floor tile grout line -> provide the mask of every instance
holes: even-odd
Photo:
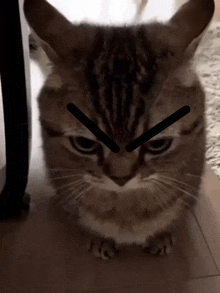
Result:
[[[219,275],[220,275],[220,268],[219,268],[215,259],[213,255],[213,253],[207,240],[205,236],[202,228],[196,216],[194,211],[192,211],[192,215],[194,216],[195,220],[197,223],[200,231],[205,242],[210,253],[212,258],[217,270]]]
[[[216,274],[208,276],[204,276],[196,277],[189,280],[191,281],[199,279],[204,279],[213,278],[220,277],[220,274]]]
[[[147,284],[143,284],[141,285],[133,286],[113,287],[107,287],[99,288],[100,293],[101,292],[104,292],[104,290],[121,289],[126,289],[133,288],[135,289],[149,285]],[[191,278],[188,280],[182,282],[185,282],[187,286],[189,282],[197,280],[212,278],[220,277],[220,274],[215,275],[207,276],[206,276]],[[92,289],[92,291],[80,291],[77,293],[96,293],[97,291],[96,289]],[[175,282],[170,282],[172,283],[175,284],[173,283],[178,283],[177,281]],[[164,283],[170,283],[168,280],[167,282]]]
[[[115,289],[113,290],[124,289],[132,289],[132,288],[136,289],[150,285],[148,284],[150,283],[146,283],[141,285],[125,286],[121,287],[122,286],[112,287],[102,287],[98,288],[99,292],[106,292],[106,290],[111,290]],[[95,293],[98,291],[95,289],[90,290],[92,291],[79,291],[76,293]],[[170,283],[174,284],[178,284],[181,282],[177,281],[172,282],[170,281],[165,281],[167,282],[163,282],[167,285],[169,283],[170,285]],[[183,282],[182,280],[181,284]]]

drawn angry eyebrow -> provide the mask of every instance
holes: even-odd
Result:
[[[99,139],[112,151],[117,154],[120,150],[119,146],[107,135],[92,121],[76,106],[72,103],[67,104],[67,108],[82,124],[86,127]]]
[[[184,106],[162,121],[149,130],[144,133],[137,138],[126,146],[126,150],[127,152],[131,152],[153,137],[173,124],[186,115],[190,112],[190,107],[188,106]],[[112,151],[117,154],[120,150],[120,147],[92,121],[76,106],[72,103],[69,103],[67,106],[68,111],[71,113],[86,127],[99,139]]]
[[[190,112],[190,107],[188,106],[184,106],[178,110],[171,115],[164,119],[164,120],[157,124],[149,130],[145,132],[145,133],[141,135],[132,142],[130,143],[126,146],[126,150],[127,152],[131,152],[153,137],[160,133],[160,132],[164,130],[173,124],[186,115]]]

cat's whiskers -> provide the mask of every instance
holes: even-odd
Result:
[[[163,196],[162,198],[160,197],[161,198],[158,197],[156,192],[154,191],[153,190],[152,195],[153,197],[161,208],[163,208],[166,202],[165,201]],[[154,186],[154,188],[156,183],[157,187],[159,186],[159,188],[161,188],[166,191],[166,190],[165,186],[158,182],[156,182],[151,179],[150,180],[146,180],[148,181],[152,183],[153,183]]]
[[[77,182],[76,184],[69,186],[64,190],[59,193],[62,195],[63,195],[67,192],[72,192],[73,190],[73,193],[76,189],[81,188],[79,187],[83,185],[87,183],[83,181],[82,181],[81,182]]]
[[[72,178],[81,176],[81,178],[83,174],[71,174],[73,175],[69,175],[57,177],[51,177],[51,179],[56,180],[68,178]]]
[[[158,197],[157,195],[156,197],[157,201],[160,207],[162,208],[166,207],[166,206],[168,202],[169,201],[165,199],[167,198],[163,196]],[[168,192],[168,188],[165,187],[162,183],[158,182],[153,181],[155,182],[153,183],[159,185],[160,189],[166,190],[164,191],[167,192]]]
[[[81,191],[82,188],[86,188],[88,185],[88,183],[84,182],[82,183],[80,183],[75,189],[71,188],[72,189],[68,191],[69,193],[68,195],[63,197],[60,201],[61,203],[64,202],[68,202],[74,195],[76,193],[80,191]]]
[[[163,186],[164,187],[162,182],[156,182],[154,183],[160,184],[161,188]],[[186,203],[183,198],[180,199],[182,199],[184,203]],[[154,181],[159,181],[156,179],[154,179]],[[164,189],[166,190],[165,187]],[[169,187],[169,184],[168,185]],[[170,186],[171,186],[171,185],[170,184]]]
[[[168,176],[161,175],[159,176],[169,180],[179,183],[190,188],[195,190],[196,192],[198,189],[188,184],[187,184],[184,182]]]
[[[58,190],[62,190],[64,188],[65,190],[65,188],[70,186],[74,186],[75,183],[80,182],[84,182],[84,180],[83,179],[80,179],[76,180],[72,182],[70,182],[61,186],[55,189]]]
[[[201,175],[192,174],[190,173],[185,173],[187,174],[183,174],[185,175],[194,177],[201,178]]]
[[[74,171],[79,169],[77,168],[48,168],[48,170],[56,172],[54,171]]]
[[[165,184],[171,187],[171,188],[175,188],[180,191],[183,192],[183,193],[188,195],[191,199],[196,200],[197,200],[197,196],[196,196],[189,192],[183,189],[178,186],[174,185],[176,184],[170,184],[169,182],[156,178],[158,179],[154,178],[152,179],[159,182],[162,182],[160,183]]]
[[[168,171],[170,170],[166,170],[164,171],[157,171],[154,173],[163,174],[167,174],[165,175],[170,174],[175,176],[176,174],[176,172]],[[185,173],[182,175],[186,176],[190,176],[198,178],[201,178],[201,175],[194,174],[190,173]]]
[[[77,201],[83,196],[90,190],[93,188],[94,188],[94,187],[90,185],[87,189],[81,191],[74,199],[76,201]]]

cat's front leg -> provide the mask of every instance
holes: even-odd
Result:
[[[116,246],[114,241],[110,239],[106,239],[99,237],[92,237],[89,241],[87,247],[89,251],[93,253],[93,255],[99,258],[106,260],[114,257],[117,251]]]
[[[144,251],[150,254],[158,256],[164,256],[170,253],[172,249],[173,244],[174,244],[176,239],[174,235],[170,232],[165,232],[167,233],[162,233],[155,236],[151,237],[147,240],[145,245],[142,247],[144,247]]]

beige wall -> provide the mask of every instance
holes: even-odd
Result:
[[[220,19],[220,0],[216,0],[215,2],[217,3],[215,3],[216,7],[215,10],[216,8],[215,12],[215,16],[219,21]]]
[[[176,9],[177,9],[186,2],[188,1],[186,0],[176,0],[175,3],[175,5]]]

